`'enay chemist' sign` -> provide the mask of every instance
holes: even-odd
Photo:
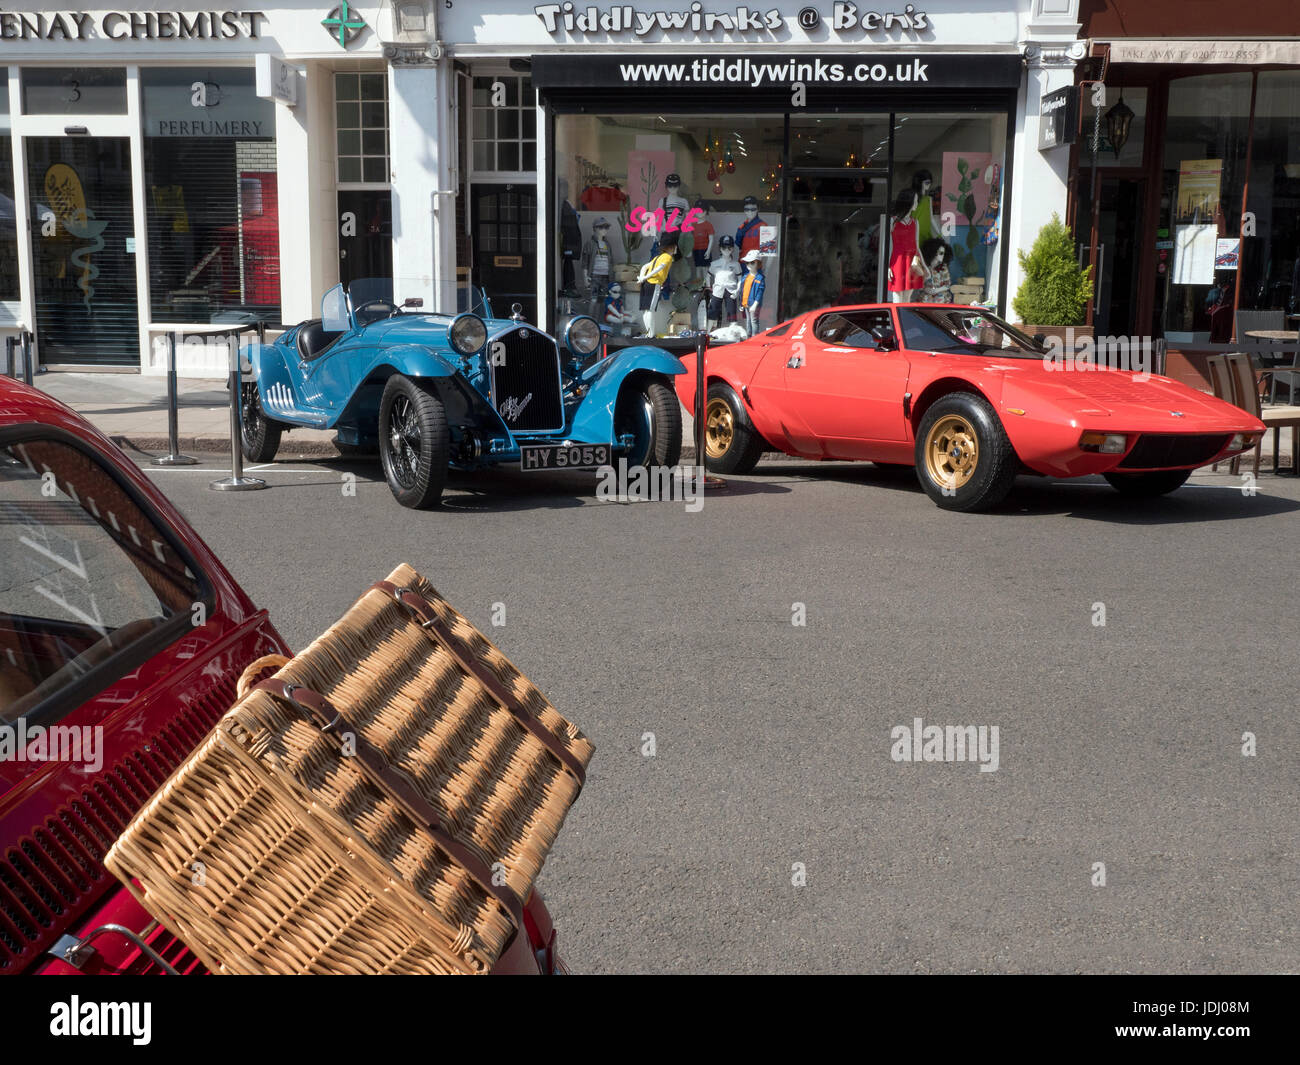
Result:
[[[98,16],[87,12],[0,12],[0,41],[88,41],[102,39],[123,41],[142,40],[176,40],[259,39],[268,16],[262,11],[226,10],[190,12],[172,11],[107,11]]]

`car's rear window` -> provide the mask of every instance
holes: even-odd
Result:
[[[61,698],[97,670],[107,683],[114,679],[103,667],[183,614],[201,620],[197,605],[205,601],[205,586],[144,508],[96,457],[61,439],[35,436],[0,440],[0,618],[0,725],[36,713],[46,722],[78,705]]]

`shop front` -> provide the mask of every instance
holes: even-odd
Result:
[[[1179,4],[1094,0],[1082,12],[1091,51],[1085,76],[1105,89],[1095,97],[1090,85],[1082,91],[1082,133],[1074,151],[1070,208],[1081,253],[1094,264],[1098,281],[1092,319],[1098,334],[1164,338],[1169,375],[1205,388],[1207,346],[1250,342],[1250,333],[1294,331],[1300,321],[1300,97],[1300,15],[1289,0],[1262,0],[1251,12],[1250,38],[1223,39],[1222,12]]]
[[[903,5],[885,12],[845,3],[742,8],[684,5],[680,11],[627,6],[514,4],[506,1],[468,19],[447,11],[444,24],[469,93],[466,253],[473,281],[493,294],[500,272],[514,270],[513,286],[534,270],[537,316],[547,325],[570,313],[590,313],[619,333],[663,336],[733,324],[740,336],[819,305],[883,300],[901,295],[902,278],[891,284],[891,250],[903,243],[948,265],[944,291],[915,298],[948,298],[1006,309],[1016,279],[1015,242],[1067,206],[1065,166],[1036,152],[1039,95],[1073,80],[1077,3]],[[507,250],[498,196],[506,183],[525,188],[510,216],[520,229]],[[536,102],[525,126],[511,111],[526,93]],[[479,188],[487,186],[494,202],[484,211]]]
[[[0,12],[0,252],[0,334],[32,334],[38,364],[47,369],[165,372],[169,332],[181,335],[180,372],[216,376],[227,370],[228,340],[216,335],[253,322],[296,321],[311,315],[322,290],[348,268],[392,274],[393,255],[386,106],[389,71],[376,30],[381,8],[349,9],[341,39],[336,9],[303,3],[274,9],[209,11],[25,10]],[[258,61],[275,57],[282,77],[278,93],[258,78]]]

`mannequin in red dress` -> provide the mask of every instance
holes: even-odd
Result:
[[[888,288],[891,302],[910,302],[916,299],[919,291],[925,282],[928,271],[919,253],[918,240],[918,225],[912,214],[918,202],[917,192],[910,187],[900,192],[893,207],[892,216]]]

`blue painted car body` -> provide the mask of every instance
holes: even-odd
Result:
[[[626,454],[633,442],[629,434],[615,437],[615,409],[626,388],[648,376],[659,378],[671,388],[671,376],[685,372],[679,359],[653,346],[628,347],[607,357],[580,354],[567,346],[567,330],[560,342],[521,320],[482,316],[486,339],[479,351],[463,356],[450,342],[449,331],[459,316],[412,312],[377,303],[356,302],[337,285],[322,301],[322,318],[295,325],[271,343],[254,345],[247,351],[260,403],[266,416],[286,426],[336,430],[341,444],[365,447],[377,442],[381,395],[391,375],[398,374],[433,387],[444,407],[450,436],[449,465],[464,470],[520,460],[520,444],[566,443],[611,445],[613,455]],[[372,282],[353,282],[352,292]],[[518,379],[517,394],[506,394]]]

